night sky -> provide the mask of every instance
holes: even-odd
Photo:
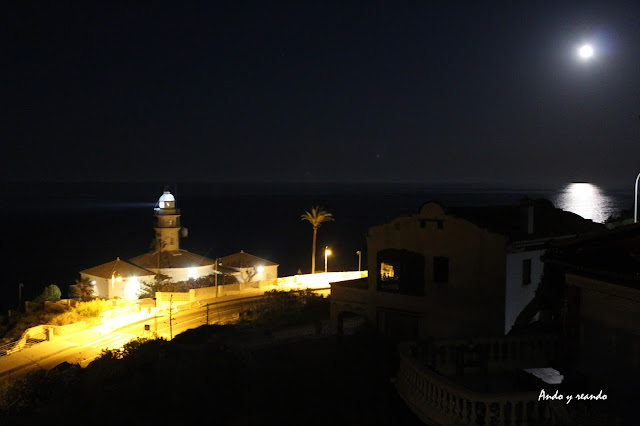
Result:
[[[2,82],[0,139],[3,147],[0,166],[3,181],[261,181],[308,182],[341,181],[520,183],[558,184],[571,181],[632,185],[640,166],[640,2],[590,2],[452,2],[103,2],[4,2],[0,7],[1,40],[0,77]],[[596,55],[585,62],[576,53],[584,41],[592,44]]]

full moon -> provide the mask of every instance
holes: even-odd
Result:
[[[585,44],[578,49],[578,53],[581,58],[586,59],[590,58],[592,57],[594,53],[593,49],[590,45],[586,44]]]

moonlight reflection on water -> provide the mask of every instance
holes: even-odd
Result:
[[[612,198],[604,194],[602,190],[596,185],[589,183],[572,183],[568,185],[558,194],[554,204],[561,209],[575,213],[587,219],[602,223],[606,220],[608,216],[607,212],[611,211],[613,202]]]

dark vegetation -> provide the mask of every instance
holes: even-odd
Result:
[[[141,289],[139,294],[139,298],[154,298],[156,292],[187,292],[192,289],[208,287],[212,287],[216,285],[220,285],[237,284],[236,278],[228,274],[219,274],[216,281],[215,274],[212,274],[194,279],[190,279],[186,281],[173,282],[169,276],[159,274],[150,282],[141,282]]]
[[[33,300],[34,303],[42,303],[46,301],[50,301],[53,302],[57,301],[61,299],[61,291],[59,287],[54,284],[45,287],[42,293]]]
[[[272,344],[251,350],[251,339],[278,325],[284,327],[328,318],[328,300],[311,292],[269,292],[264,300],[243,316],[238,324],[205,326],[182,333],[171,340],[140,340],[129,343],[121,350],[105,351],[102,356],[83,369],[76,365],[62,364],[49,371],[40,370],[0,386],[0,424],[41,424],[64,415],[64,424],[110,424],[114,423],[185,424],[204,421],[221,425],[253,425],[294,424],[314,425],[337,424],[421,424],[398,397],[390,380],[397,367],[395,346],[380,339],[367,329],[355,336],[348,336],[339,344],[334,337],[321,336]]]
[[[264,293],[264,297],[255,304],[252,308],[241,315],[241,320],[245,323],[253,323],[254,326],[266,326],[273,327],[297,324],[328,319],[329,312],[328,299],[308,289],[303,291],[283,291],[273,290]]]
[[[98,299],[94,299],[86,302],[78,302],[71,306],[57,305],[45,311],[43,304],[38,305],[34,302],[31,306],[30,310],[25,312],[13,312],[11,316],[0,317],[0,343],[7,343],[19,339],[22,334],[29,328],[42,324],[59,326],[83,322],[89,324],[96,323],[100,314],[105,311],[113,307],[111,301]]]
[[[95,289],[91,282],[88,278],[82,278],[76,280],[75,284],[69,286],[69,293],[70,297],[76,299],[84,301],[88,301],[94,299],[94,293]]]
[[[216,326],[208,326],[213,329],[208,340],[202,339],[198,329],[183,333],[170,342],[163,340],[135,341],[125,345],[124,351],[105,351],[102,356],[83,369],[77,365],[61,364],[49,371],[39,370],[31,373],[6,386],[1,392],[0,403],[0,424],[41,424],[55,419],[66,413],[64,424],[111,423],[128,423],[135,420],[144,424],[153,421],[163,424],[174,422],[178,425],[203,413],[222,419],[233,419],[240,402],[237,397],[241,391],[243,368],[248,359],[244,351],[227,347],[224,342],[224,332],[215,332]]]
[[[394,350],[367,334],[356,336],[339,344],[329,337],[271,346],[251,352],[237,345],[238,327],[232,326],[205,326],[178,335],[173,341],[155,340],[134,342],[126,346],[124,354],[108,352],[84,369],[76,365],[62,364],[49,371],[41,370],[28,374],[0,392],[0,424],[41,424],[65,415],[65,424],[102,424],[135,422],[145,424],[186,424],[204,419],[222,425],[325,424],[420,424],[395,393],[390,378],[395,372]]]
[[[616,215],[611,215],[604,221],[605,225],[609,228],[615,228],[621,226],[627,225],[633,223],[634,215],[633,207],[630,209],[625,209],[621,211]]]

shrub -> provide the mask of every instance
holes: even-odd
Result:
[[[302,321],[309,321],[328,315],[328,301],[318,294],[310,290],[298,291],[285,291],[273,290],[264,293],[264,298],[257,303],[251,310],[242,314],[241,317],[255,321],[290,323],[296,323]]]
[[[57,301],[61,299],[61,291],[59,287],[53,284],[44,288],[43,292],[37,297],[32,301],[35,303],[41,303],[45,301]]]

